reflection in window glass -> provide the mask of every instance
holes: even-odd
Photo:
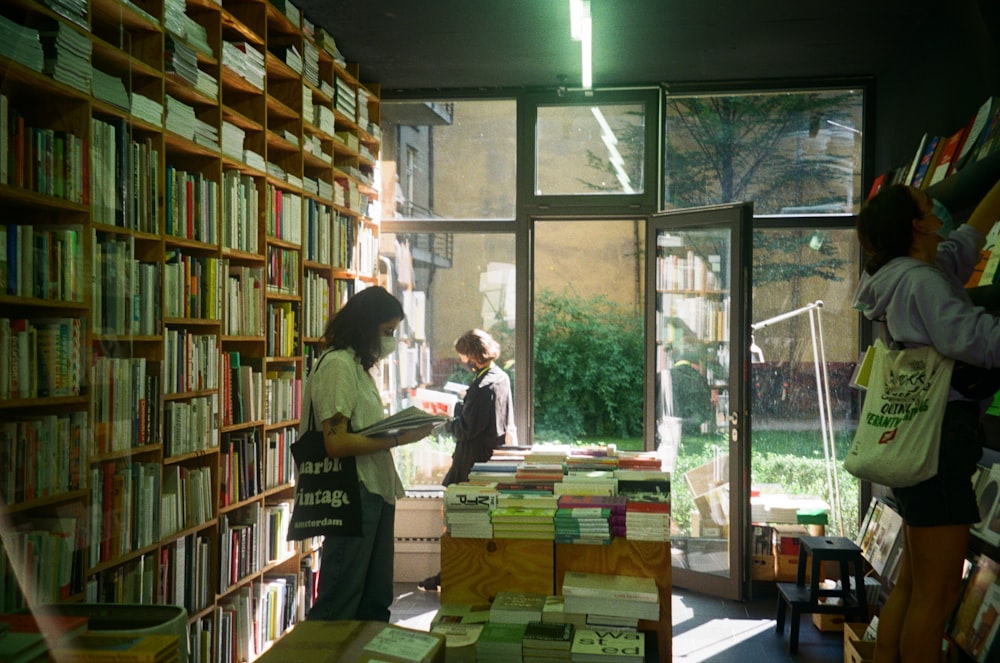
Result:
[[[578,441],[615,443],[620,449],[643,450],[643,295],[645,228],[642,220],[577,221],[536,221],[534,228],[533,365],[534,443],[572,443]]]
[[[382,219],[511,219],[515,215],[516,106],[513,100],[442,102],[386,101],[381,104],[382,140],[380,159],[381,173],[380,195]]]
[[[666,209],[735,202],[753,201],[755,215],[857,213],[861,198],[861,170],[863,93],[859,90],[826,90],[703,96],[667,96],[664,129],[664,204]]]
[[[434,233],[382,233],[380,238],[386,286],[403,302],[406,318],[399,328],[399,344],[383,382],[388,397],[396,408],[416,404],[448,413],[457,396],[447,383],[468,384],[472,376],[461,364],[454,350],[454,341],[464,332],[473,328],[485,329],[501,344],[501,355],[497,362],[515,382],[515,241],[512,234]],[[405,486],[439,484],[450,466],[454,440],[448,435],[442,434],[396,450],[397,465]]]
[[[845,535],[853,536],[858,527],[858,482],[841,468],[856,425],[855,399],[848,385],[858,358],[858,315],[851,307],[860,256],[854,230],[846,228],[807,228],[765,229],[754,232],[753,263],[753,322],[760,323],[806,307],[818,301],[823,304],[811,314],[808,310],[753,331],[751,412],[752,416],[752,486],[758,492],[817,497],[835,504],[838,486]],[[825,354],[829,389],[829,415],[835,456],[828,465],[819,399],[826,396],[817,387],[817,367],[814,361],[814,346]],[[830,527],[837,527],[836,511],[830,511]]]
[[[603,104],[590,106],[569,105],[561,106],[542,106],[537,109],[536,144],[536,175],[535,192],[539,195],[632,194],[643,193],[643,172],[645,112],[643,104]]]

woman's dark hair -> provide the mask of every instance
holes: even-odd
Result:
[[[867,256],[865,271],[870,275],[894,258],[909,255],[913,239],[913,220],[921,217],[921,211],[909,187],[901,184],[895,184],[883,188],[863,207],[857,219],[856,232],[861,245]]]
[[[323,337],[325,347],[336,350],[350,348],[358,354],[365,370],[369,369],[379,360],[380,340],[378,330],[379,325],[394,320],[401,320],[405,317],[402,306],[399,300],[382,287],[373,286],[364,289],[352,296],[341,309],[328,320]]]
[[[461,336],[456,340],[454,348],[457,352],[474,360],[476,364],[481,364],[496,360],[499,356],[501,351],[499,343],[490,336],[486,331],[479,329],[472,329]]]

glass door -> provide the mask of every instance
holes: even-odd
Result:
[[[651,378],[647,382],[647,439],[653,440],[666,469],[673,473],[671,486],[673,585],[738,600],[745,597],[748,534],[749,406],[749,369],[750,274],[752,204],[746,203],[663,213],[652,216],[647,252],[648,311],[647,355]]]

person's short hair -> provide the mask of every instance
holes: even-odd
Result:
[[[895,184],[883,188],[869,201],[864,206],[857,217],[856,232],[860,243],[867,256],[865,269],[868,274],[873,274],[881,267],[894,258],[909,255],[913,240],[914,231],[912,221],[921,216],[921,211],[910,187],[900,184]]]
[[[486,331],[476,328],[466,332],[455,341],[455,352],[469,357],[479,364],[494,361],[500,356],[501,349],[499,343]]]

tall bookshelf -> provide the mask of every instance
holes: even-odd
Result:
[[[379,88],[361,83],[359,66],[344,62],[329,34],[284,0],[9,0],[0,9],[0,153],[0,204],[4,209],[0,302],[0,488],[3,542],[12,559],[0,561],[0,610],[15,610],[33,603],[98,602],[184,605],[200,661],[215,661],[228,651],[239,661],[251,661],[303,614],[309,599],[302,578],[315,564],[317,542],[287,544],[283,532],[293,496],[291,446],[297,434],[302,384],[328,318],[356,289],[377,283]]]

